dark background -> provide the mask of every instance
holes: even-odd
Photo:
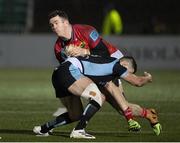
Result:
[[[48,31],[48,25],[47,16],[49,12],[55,9],[60,9],[65,10],[68,14],[72,23],[80,23],[93,25],[95,27],[101,32],[101,27],[104,15],[104,9],[109,2],[113,2],[116,8],[122,16],[124,28],[123,33],[128,34],[153,34],[153,21],[155,18],[166,25],[167,30],[160,34],[175,34],[180,33],[180,7],[179,9],[180,4],[180,0],[115,0],[111,1],[105,0],[55,0],[47,0],[42,2],[42,0],[35,0],[34,19],[34,27],[33,32],[43,32]]]
[[[69,16],[71,23],[88,24],[94,26],[100,33],[102,26],[102,22],[105,15],[105,7],[110,3],[114,3],[115,7],[119,12],[122,18],[123,22],[123,34],[180,34],[180,7],[179,9],[180,4],[180,0],[0,0],[0,32],[12,32],[13,30],[9,31],[10,27],[14,21],[19,19],[21,25],[25,22],[27,14],[22,12],[26,10],[28,1],[33,1],[33,8],[32,6],[33,15],[31,19],[33,21],[33,25],[28,32],[33,33],[47,33],[51,31],[48,24],[48,19],[47,17],[49,12],[56,9],[64,10]],[[160,32],[155,32],[154,27],[158,25],[165,28]],[[23,27],[20,25],[20,29]],[[23,30],[19,31],[23,32]]]

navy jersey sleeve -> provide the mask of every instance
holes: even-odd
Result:
[[[123,66],[118,63],[120,62],[118,62],[114,65],[113,70],[113,75],[117,75],[115,76],[119,75],[117,76],[122,76],[126,74],[127,72],[127,68],[126,68]]]

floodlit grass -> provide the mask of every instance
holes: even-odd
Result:
[[[67,142],[76,141],[85,142],[90,140],[76,139],[70,139],[69,135],[76,123],[75,123],[55,129],[53,135],[49,137],[37,137],[33,134],[32,129],[35,125],[41,124],[52,119],[52,114],[60,104],[58,100],[55,97],[53,88],[51,84],[51,74],[52,70],[46,69],[39,69],[35,70],[29,69],[1,69],[0,72],[0,138],[1,136],[0,142],[27,142],[31,141],[36,142]],[[141,88],[133,87],[124,82],[124,87],[126,94],[128,100],[146,107],[151,107],[156,108],[159,113],[159,118],[163,128],[163,133],[159,136],[154,135],[148,121],[141,119],[137,119],[142,126],[142,129],[140,133],[129,133],[127,130],[127,124],[124,118],[117,113],[109,104],[105,104],[99,112],[93,117],[88,126],[87,131],[95,135],[97,139],[89,141],[98,142],[119,142],[124,141],[135,142],[151,141],[153,142],[166,141],[170,142],[175,141],[180,141],[180,127],[179,123],[180,113],[180,71],[153,71],[153,83]]]

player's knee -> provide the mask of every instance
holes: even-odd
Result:
[[[81,96],[87,99],[93,100],[97,102],[101,107],[105,99],[104,95],[103,97],[99,89],[98,88],[95,83],[90,83],[92,84],[89,84],[83,92]]]
[[[108,90],[112,88],[112,83],[114,82],[110,81],[105,84],[105,88]]]

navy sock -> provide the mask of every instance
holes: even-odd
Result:
[[[75,128],[75,130],[77,130],[84,129],[87,125],[87,124],[91,118],[100,108],[100,105],[95,101],[93,100],[92,99],[86,107],[81,118],[79,122]]]
[[[46,133],[53,128],[63,125],[64,125],[68,124],[72,122],[70,118],[69,117],[69,116],[67,111],[66,113],[64,113],[58,116],[58,118],[57,116],[55,120],[50,121],[45,124],[41,126],[41,131],[42,133]]]

